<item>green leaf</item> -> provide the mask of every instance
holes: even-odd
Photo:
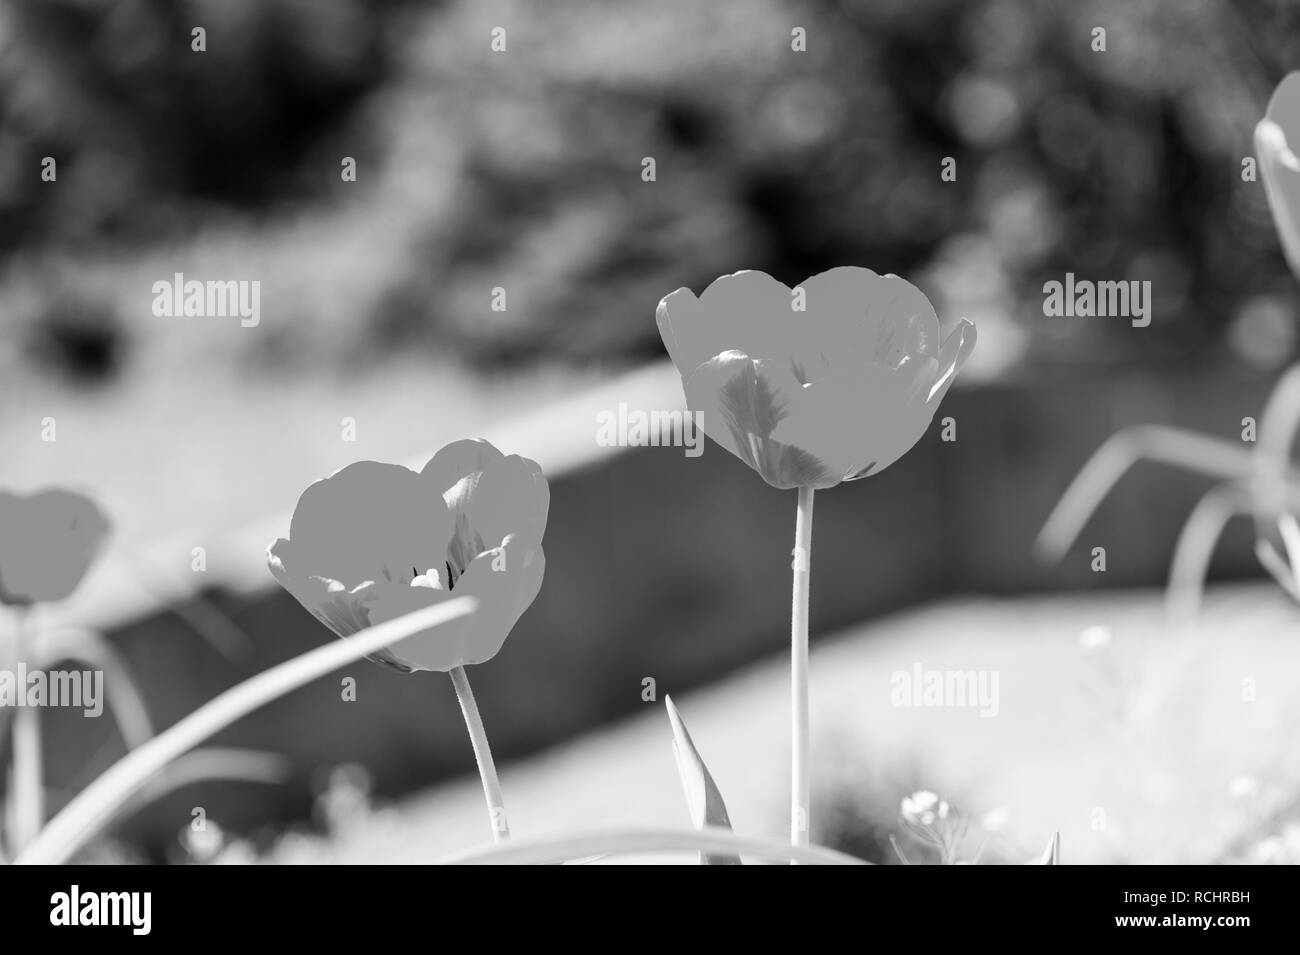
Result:
[[[710,826],[731,830],[731,826],[724,800],[670,697],[666,695],[665,704],[674,735],[673,748],[692,823],[698,829]],[[739,856],[700,853],[700,865],[743,865]]]

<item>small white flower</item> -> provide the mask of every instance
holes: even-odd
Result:
[[[927,791],[919,791],[903,799],[901,805],[901,810],[904,820],[910,823],[927,826],[932,824],[936,819],[935,810],[940,803],[939,797],[935,793]],[[944,803],[944,811],[946,814],[946,803]]]

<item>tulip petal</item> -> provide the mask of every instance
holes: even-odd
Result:
[[[354,585],[365,580],[407,582],[428,567],[442,567],[453,528],[453,519],[445,505],[422,478],[405,467],[362,460],[308,487],[300,498],[291,521],[290,532],[292,566],[285,562],[291,575],[301,580],[314,575]]]
[[[379,661],[404,671],[430,671],[445,672],[466,662],[465,656],[470,634],[470,616],[405,639],[392,659]],[[422,586],[402,586],[390,585],[382,587],[369,607],[370,624],[377,625],[423,608],[441,603],[454,597],[450,591]]]
[[[549,488],[537,463],[514,454],[489,464],[476,481],[464,484],[464,493],[448,501],[455,510],[463,510],[468,517],[469,524],[489,546],[497,546],[511,533],[534,542],[541,541],[549,508]]]
[[[431,483],[439,495],[444,495],[464,478],[482,473],[492,462],[502,459],[504,455],[491,443],[483,439],[463,439],[451,443],[440,449],[421,470],[421,476]]]
[[[927,297],[918,288],[894,274],[880,275],[869,269],[857,267],[838,267],[811,277],[804,282],[806,312],[797,314],[805,331],[796,350],[806,371],[806,381],[816,381],[819,375],[815,369],[820,365],[821,373],[878,362],[894,367],[909,355],[939,356],[939,320]]]
[[[761,378],[772,392],[783,397],[784,413],[771,432],[769,438],[782,445],[797,448],[822,464],[825,476],[815,487],[831,486],[841,481],[852,469],[856,452],[860,446],[863,417],[889,416],[894,411],[880,400],[880,387],[873,384],[874,379],[890,373],[881,366],[869,366],[875,373],[837,373],[802,386],[792,376],[788,379],[783,375],[781,365],[756,360],[755,365]]]
[[[480,599],[479,611],[453,626],[443,626],[423,637],[414,637],[404,641],[400,650],[399,665],[406,669],[445,672],[457,666],[486,662],[500,650],[513,627],[538,594],[544,574],[545,558],[541,547],[511,536],[499,547],[484,552],[472,561],[452,591],[422,587],[381,586],[369,605],[370,622],[377,624],[454,597],[469,595]]]
[[[786,445],[770,437],[787,413],[788,397],[782,395],[778,384],[779,366],[769,364],[762,375],[758,363],[740,351],[728,351],[702,364],[683,380],[688,407],[698,415],[699,424],[713,440],[756,470],[769,484],[780,489],[799,487],[829,487],[841,479],[827,465],[803,449]],[[786,379],[798,389],[796,380],[787,371]]]
[[[456,665],[482,663],[492,658],[500,650],[511,630],[539,593],[545,569],[545,556],[541,546],[515,537],[507,537],[500,547],[484,552],[471,563],[455,588],[454,596],[474,596],[480,600],[478,612],[466,620],[467,628],[465,643]],[[445,669],[442,667],[420,666],[424,669]]]
[[[942,399],[958,373],[973,351],[976,344],[977,334],[975,325],[963,318],[959,324],[944,341],[938,363],[939,373],[927,396],[927,401],[936,406]]]
[[[915,445],[929,427],[938,404],[927,404],[926,397],[937,375],[938,363],[934,358],[923,356],[909,359],[896,369],[892,369],[877,382],[874,399],[884,408],[893,408],[893,413],[886,416],[862,416],[865,426],[859,433],[861,451],[846,480],[855,480],[881,472],[900,458]]]
[[[703,354],[707,346],[698,327],[704,321],[697,296],[688,288],[680,288],[661,299],[656,310],[656,323],[664,345],[677,369],[695,367],[709,356]],[[679,328],[682,337],[679,342]]]
[[[480,553],[499,544],[510,534],[537,543],[542,539],[549,510],[549,487],[538,463],[516,455],[504,456],[487,441],[457,441],[434,456],[421,472],[434,488],[448,485],[441,493],[454,518],[454,530],[448,545],[447,559],[452,577],[458,577]]]
[[[341,581],[313,576],[297,585],[298,591],[309,598],[308,609],[340,637],[349,636],[371,625],[368,604],[375,586],[374,582],[366,581],[349,590]]]
[[[1266,112],[1266,118],[1281,129],[1285,139],[1293,143],[1300,139],[1300,71],[1293,71],[1281,80],[1270,99]]]
[[[738,350],[755,357],[780,358],[790,354],[798,336],[798,314],[792,309],[792,290],[766,273],[751,270],[720,277],[710,284],[698,299],[687,289],[680,289],[661,301],[656,317],[665,345],[680,372],[692,369],[725,351]]]
[[[268,567],[275,578],[283,587],[288,588],[293,584],[294,579],[287,567],[294,563],[291,541],[279,537],[267,550]]]
[[[267,551],[268,566],[276,580],[303,606],[340,637],[350,636],[370,624],[366,604],[375,585],[372,581],[365,581],[350,589],[340,581],[317,575],[297,576],[290,569],[296,562],[292,542],[279,538]]]
[[[379,586],[371,581],[364,582],[350,590],[339,581],[316,576],[299,579],[290,574],[284,557],[291,552],[290,542],[280,538],[268,550],[268,564],[273,574],[286,591],[339,638],[350,637],[378,621],[372,620],[372,609],[375,605]],[[410,672],[412,668],[398,659],[391,650],[385,649],[366,658],[401,672]]]
[[[906,358],[897,368],[875,362],[855,371],[841,371],[810,384],[792,404],[788,414],[773,434],[777,440],[795,445],[825,460],[841,481],[880,472],[913,446],[928,426],[932,413],[926,407],[925,397],[936,374],[937,362],[926,355]]]

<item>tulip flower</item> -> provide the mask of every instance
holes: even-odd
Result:
[[[109,522],[93,501],[71,492],[50,488],[27,496],[0,490],[0,603],[20,607],[61,600],[70,595],[82,580],[105,540],[110,527]]]
[[[661,300],[656,317],[663,342],[682,377],[688,407],[700,416],[700,425],[713,440],[757,471],[773,488],[823,488],[878,473],[902,456],[924,434],[941,400],[975,345],[975,327],[964,320],[940,345],[939,322],[925,295],[900,277],[845,266],[822,273],[791,289],[762,272],[746,271],[716,279],[699,297],[682,288]]]
[[[16,608],[18,619],[15,652],[18,660],[27,660],[33,656],[32,633],[28,621],[32,605],[66,599],[81,582],[108,535],[110,523],[92,500],[66,490],[51,489],[25,495],[0,490],[0,603]],[[33,839],[44,821],[44,801],[41,735],[38,709],[20,706],[14,715],[12,754],[13,804],[11,842],[20,847]]]
[[[1256,151],[1270,207],[1287,261],[1294,273],[1300,278],[1300,161],[1294,149],[1300,145],[1300,71],[1289,73],[1279,84],[1269,102],[1265,116],[1258,124],[1255,131]]]
[[[662,299],[655,315],[661,338],[683,381],[687,405],[707,435],[778,489],[798,489],[792,611],[792,748],[791,841],[794,846],[808,845],[810,823],[809,735],[807,682],[809,585],[814,491],[879,473],[908,451],[927,429],[941,401],[976,344],[975,326],[965,320],[941,342],[938,318],[924,294],[904,279],[853,266],[821,272],[793,289],[760,271],[743,271],[716,279],[699,297],[683,287]]]
[[[541,543],[549,504],[549,487],[537,464],[516,455],[506,456],[486,441],[464,440],[443,447],[418,474],[404,466],[361,461],[309,486],[300,498],[291,520],[289,538],[276,540],[267,551],[271,572],[286,590],[338,636],[346,638],[364,628],[448,599],[452,594],[478,597],[481,608],[451,640],[445,627],[427,640],[413,638],[374,659],[403,673],[417,670],[446,671],[492,658],[539,591],[545,564]]]
[[[413,637],[371,659],[402,672],[421,670],[449,672],[460,700],[482,774],[495,836],[505,835],[504,813],[489,748],[464,667],[492,659],[540,589],[545,563],[542,542],[549,504],[549,487],[537,463],[515,455],[506,456],[485,440],[462,440],[443,447],[418,473],[401,466],[367,461],[355,463],[310,486],[301,496],[291,520],[289,538],[276,540],[267,551],[271,573],[299,602],[339,637],[348,638],[363,629],[461,595],[477,597],[480,609],[457,625]]]

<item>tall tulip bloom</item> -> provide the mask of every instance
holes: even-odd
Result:
[[[976,344],[975,326],[965,320],[941,342],[938,318],[924,294],[903,279],[855,266],[826,271],[791,289],[763,272],[744,271],[716,279],[699,297],[684,287],[661,300],[655,317],[663,342],[682,378],[688,409],[697,414],[703,431],[777,489],[798,488],[792,617],[792,843],[806,846],[809,832],[808,711],[807,684],[809,575],[814,491],[879,473],[907,452],[926,431],[941,401]]]
[[[656,319],[663,342],[681,375],[689,409],[701,415],[701,426],[715,442],[744,461],[775,488],[825,488],[878,473],[902,456],[924,434],[942,398],[976,343],[974,326],[964,321],[940,345],[939,320],[924,294],[903,279],[862,268],[844,267],[824,272],[791,289],[763,272],[745,271],[717,279],[698,298],[688,289],[679,289],[659,302]]]
[[[496,836],[506,832],[499,790],[487,742],[464,667],[491,659],[501,648],[512,627],[538,594],[546,565],[542,545],[549,505],[549,487],[537,463],[515,455],[506,456],[485,440],[460,440],[440,449],[418,474],[402,466],[360,461],[310,486],[301,496],[291,520],[289,539],[277,539],[268,550],[270,572],[300,603],[339,637],[348,638],[363,629],[461,595],[477,597],[480,608],[458,626],[447,626],[412,638],[372,659],[401,672],[421,670],[449,672],[457,691],[480,767]]]

